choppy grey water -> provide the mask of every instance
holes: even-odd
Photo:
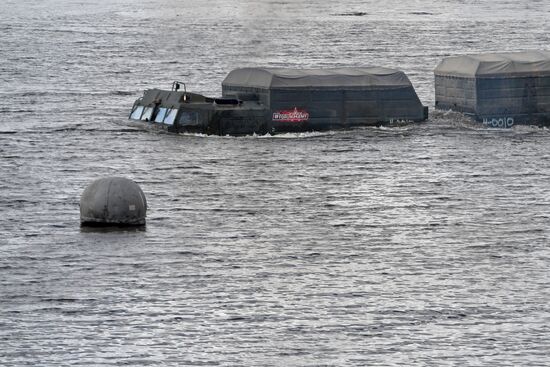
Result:
[[[443,56],[468,52],[550,48],[549,6],[547,1],[404,1],[238,0],[231,1],[121,0],[2,0],[0,6],[0,365],[123,365],[318,366],[459,365],[540,366],[550,364],[550,291],[548,285],[550,262],[550,131],[532,127],[488,131],[452,113],[432,112],[427,123],[394,128],[370,128],[336,132],[236,138],[165,134],[131,126],[126,119],[131,105],[145,87],[168,87],[173,79],[184,79],[191,90],[219,96],[222,77],[234,67],[256,65],[309,67],[367,65],[394,66],[407,72],[425,105],[433,106],[433,69]],[[110,175],[124,175],[141,184],[150,204],[145,231],[90,231],[79,228],[79,196],[91,180]]]

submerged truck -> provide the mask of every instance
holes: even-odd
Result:
[[[145,91],[143,96],[135,101],[129,117],[134,120],[145,121],[171,131],[223,135],[241,135],[330,130],[371,125],[418,122],[426,120],[428,116],[428,108],[422,105],[409,79],[402,71],[380,67],[355,67],[350,68],[315,69],[263,68],[242,68],[231,71],[222,83],[222,98],[211,98],[199,94],[187,92],[185,84],[174,81],[171,90],[151,89]]]
[[[550,125],[550,51],[526,51],[524,52],[488,53],[448,57],[442,60],[435,70],[435,105],[436,109],[452,110],[461,112],[467,115],[489,127],[508,128],[516,124]]]

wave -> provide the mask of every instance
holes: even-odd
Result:
[[[434,15],[434,13],[422,11],[412,11],[414,12],[410,12],[409,14],[414,15]]]
[[[36,112],[36,110],[26,109],[18,109],[4,108],[0,108],[0,113],[32,113]]]
[[[325,131],[321,132],[294,132],[271,134],[266,134],[262,135],[256,134],[240,136],[222,135],[211,135],[200,133],[180,133],[177,135],[184,136],[205,138],[216,139],[304,139],[317,137],[322,136],[328,136],[333,135],[337,133],[336,131]]]
[[[501,128],[489,127],[478,121],[476,121],[463,113],[450,110],[435,110],[430,112],[430,117],[429,121],[434,125],[441,128],[446,128],[462,130],[483,131],[497,132],[518,134],[537,133],[549,131],[548,127],[534,125],[520,124],[514,125],[510,128]]]
[[[333,14],[335,16],[352,16],[359,17],[368,15],[368,13],[359,11],[350,11],[352,12],[348,12]]]
[[[0,96],[4,98],[15,97],[34,97],[55,96],[59,96],[63,97],[72,96],[125,96],[138,95],[143,91],[137,90],[122,90],[100,91],[65,91],[53,90],[51,91],[36,91],[14,92],[0,92]]]

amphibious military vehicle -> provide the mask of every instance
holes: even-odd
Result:
[[[398,70],[379,67],[358,67],[352,68],[318,69],[254,68],[242,68],[231,71],[222,83],[222,98],[211,98],[199,94],[187,92],[185,84],[174,81],[171,90],[149,89],[134,103],[129,119],[145,121],[165,128],[170,131],[225,135],[239,135],[328,130],[370,125],[417,122],[427,119],[428,109],[422,105],[411,83],[405,74]]]

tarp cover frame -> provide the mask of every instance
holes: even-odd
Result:
[[[221,84],[226,87],[243,87],[265,89],[322,88],[350,88],[364,89],[380,87],[408,87],[412,85],[407,76],[399,70],[381,67],[347,67],[343,68],[309,69],[265,68],[243,68],[232,70]]]
[[[521,77],[530,76],[535,77],[546,76],[550,76],[550,51],[524,51],[522,52],[488,53],[448,57],[442,60],[435,70],[435,76],[478,77]]]

